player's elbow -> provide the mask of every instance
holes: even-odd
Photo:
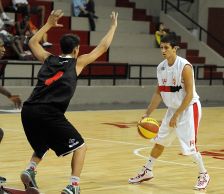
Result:
[[[29,47],[31,47],[36,44],[40,42],[38,41],[37,40],[34,36],[32,37],[31,38],[28,43]]]
[[[30,39],[28,43],[29,48],[33,51],[34,50],[37,48],[39,43],[34,40]]]
[[[187,97],[189,100],[190,102],[193,98],[193,92],[189,92],[188,94],[187,92]]]
[[[104,53],[107,51],[110,45],[110,41],[104,39],[104,40],[101,41],[99,45],[101,51]]]
[[[34,42],[32,39],[33,38],[31,38],[28,43],[28,46],[31,48],[33,46]]]

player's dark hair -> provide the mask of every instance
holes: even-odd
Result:
[[[60,44],[61,50],[63,54],[68,54],[72,53],[73,49],[79,45],[80,43],[80,39],[77,35],[71,34],[66,34],[62,36],[60,40]]]
[[[170,43],[170,44],[172,47],[177,46],[179,46],[179,41],[177,35],[176,37],[176,33],[172,32],[171,32],[167,34],[161,38],[161,43]]]

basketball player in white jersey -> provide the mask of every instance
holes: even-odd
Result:
[[[151,151],[151,153],[148,161],[137,176],[129,179],[129,183],[140,183],[152,179],[153,177],[152,169],[157,158],[162,154],[165,147],[170,146],[176,136],[180,143],[183,155],[188,155],[192,157],[198,166],[199,171],[199,175],[194,189],[198,190],[202,190],[206,188],[209,182],[210,178],[204,166],[201,154],[198,151],[196,146],[198,127],[201,116],[201,106],[198,95],[195,90],[195,85],[192,65],[185,59],[177,55],[176,51],[178,47],[177,38],[175,34],[168,34],[162,38],[160,46],[162,54],[165,60],[160,63],[157,68],[157,75],[158,85],[145,114],[143,118],[151,115],[151,114],[159,105],[162,100],[168,108],[165,116],[159,129],[158,135],[152,140],[155,144]]]

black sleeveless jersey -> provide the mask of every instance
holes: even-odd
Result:
[[[43,104],[52,105],[58,108],[62,111],[65,112],[73,95],[75,91],[77,82],[76,63],[76,58],[64,58],[57,56],[50,55],[44,62],[39,71],[38,76],[37,74],[38,81],[33,91],[30,96],[24,104]]]

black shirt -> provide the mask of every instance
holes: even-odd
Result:
[[[64,58],[57,56],[50,55],[44,62],[38,74],[38,81],[31,95],[28,99],[24,104],[43,104],[52,105],[58,108],[62,111],[65,112],[74,93],[76,88],[77,82],[76,64],[76,58]]]

